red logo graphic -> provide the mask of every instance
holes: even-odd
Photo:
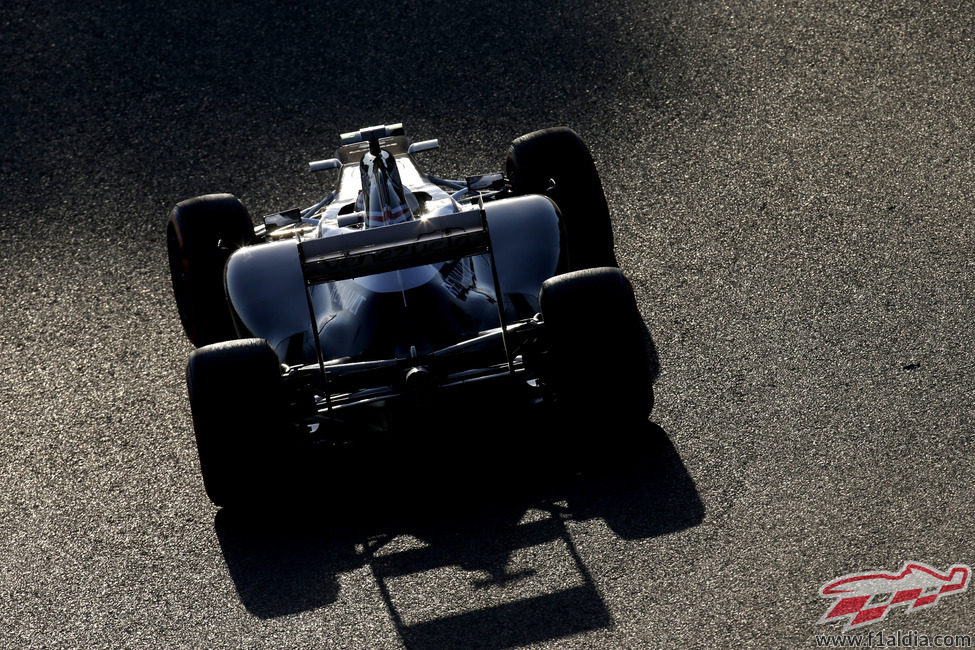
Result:
[[[883,620],[891,607],[903,605],[908,613],[934,606],[942,596],[960,594],[968,588],[970,568],[964,565],[953,565],[944,574],[920,562],[907,562],[899,573],[864,572],[846,575],[832,580],[824,585],[819,592],[822,597],[837,599],[835,603],[817,623],[846,621],[844,631]]]

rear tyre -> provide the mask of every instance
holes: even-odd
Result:
[[[268,344],[262,339],[241,339],[206,346],[191,352],[187,368],[187,382],[203,482],[208,496],[215,505],[224,506],[262,503],[275,494],[283,474],[286,446],[283,439],[286,420],[285,403],[278,359]]]
[[[576,426],[591,426],[607,422],[627,427],[645,423],[653,408],[652,370],[645,327],[637,307],[631,285],[619,269],[605,267],[582,270],[552,277],[543,284],[539,298],[544,324],[547,360],[545,364],[544,378],[561,412],[572,417]]]
[[[238,199],[228,194],[215,194],[194,198],[178,203],[170,214],[167,226],[167,249],[174,293],[182,325],[189,339],[198,347],[212,343],[236,338],[236,332],[225,294],[224,283],[224,268],[228,258],[236,249],[254,242],[254,230],[250,215]]]
[[[526,134],[513,141],[506,157],[506,174],[515,194],[542,194],[553,200],[560,209],[568,247],[568,262],[570,270],[607,266],[617,266],[614,250],[612,226],[601,182],[589,149],[575,132],[565,127],[555,127]]]

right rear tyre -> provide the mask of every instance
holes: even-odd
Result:
[[[631,285],[619,269],[606,267],[581,270],[552,277],[542,285],[539,300],[543,319],[546,345],[545,381],[552,391],[560,411],[572,417],[576,424],[612,423],[629,426],[645,423],[653,407],[652,371],[645,327],[635,301]]]

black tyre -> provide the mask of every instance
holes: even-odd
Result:
[[[561,410],[580,424],[591,426],[595,421],[629,425],[645,423],[653,407],[652,367],[648,346],[648,337],[629,282],[617,268],[604,267],[582,270],[552,277],[542,285],[539,300],[544,323],[547,357],[544,370],[546,384],[550,387]]]
[[[253,223],[245,207],[230,194],[214,194],[191,199],[178,203],[170,214],[167,229],[167,246],[173,287],[181,322],[188,337],[197,346],[236,338],[236,332],[225,294],[223,272],[231,252],[254,241]]]
[[[515,194],[543,194],[552,199],[560,209],[568,247],[568,262],[570,271],[601,266],[617,266],[614,251],[612,226],[601,182],[589,150],[577,134],[567,127],[555,127],[534,132],[520,137],[513,141],[507,154],[506,174]]]
[[[286,458],[286,412],[278,358],[263,339],[242,339],[205,346],[192,352],[187,367],[187,382],[202,475],[206,492],[214,504],[221,506],[259,503],[273,496],[280,482]]]

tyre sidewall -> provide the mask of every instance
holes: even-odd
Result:
[[[627,425],[646,421],[652,408],[651,364],[648,355],[643,323],[629,282],[618,269],[604,267],[578,271],[551,278],[541,287],[540,304],[544,321],[547,356],[546,383],[551,387],[560,410],[569,410],[590,426],[595,422],[611,422]]]
[[[285,451],[286,411],[278,359],[266,342],[258,338],[224,342],[200,348],[191,354],[187,367],[187,382],[202,475],[207,493],[215,504],[224,506],[261,502],[280,481]]]
[[[569,247],[569,268],[573,270],[603,266],[616,266],[612,226],[602,184],[589,149],[575,132],[565,127],[555,127],[530,133],[513,141],[506,157],[506,173],[515,194],[543,194],[552,199],[559,208],[563,221]]]
[[[178,203],[170,214],[167,230],[167,244],[173,287],[181,322],[187,335],[195,345],[200,346],[237,337],[225,292],[223,274],[226,263],[233,251],[252,242],[254,238],[253,226],[246,208],[234,197],[225,194],[199,197]]]

